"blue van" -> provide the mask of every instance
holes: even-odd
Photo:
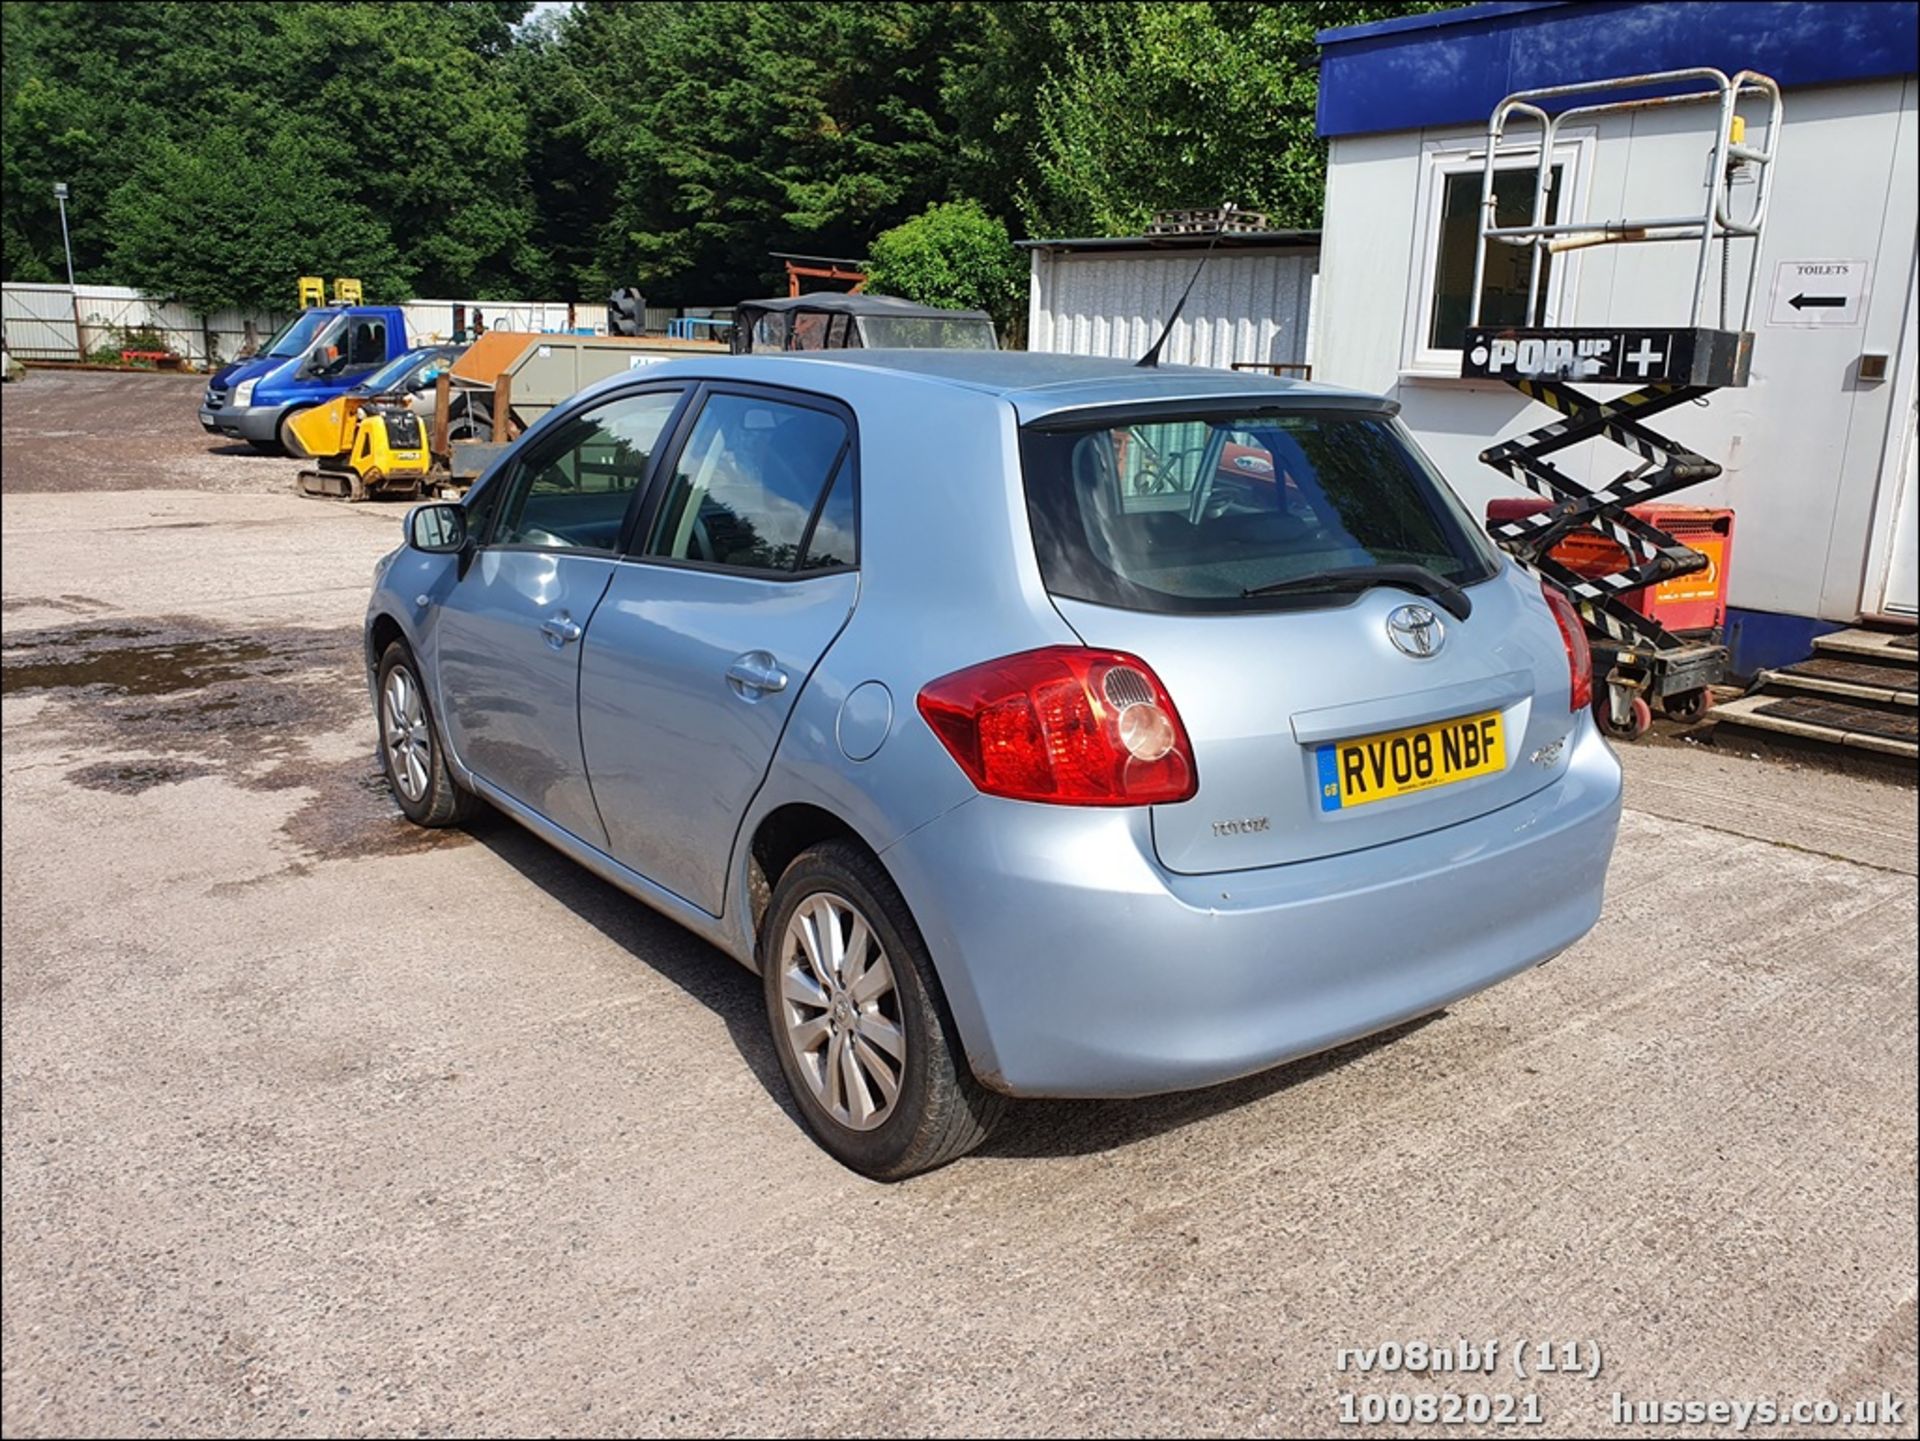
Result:
[[[270,339],[255,356],[226,365],[211,377],[198,415],[205,431],[243,440],[266,453],[289,451],[287,423],[295,413],[337,397],[409,349],[404,313],[396,306],[327,306],[304,310]]]

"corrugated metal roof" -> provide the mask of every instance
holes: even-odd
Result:
[[[1147,251],[1204,249],[1215,240],[1214,236],[1202,233],[1189,235],[1049,238],[1015,241],[1016,248],[1072,251]],[[1250,232],[1227,232],[1217,237],[1219,250],[1316,247],[1320,244],[1319,230],[1283,230]]]

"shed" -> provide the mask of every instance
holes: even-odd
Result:
[[[1323,32],[1319,130],[1330,142],[1315,377],[1394,396],[1415,435],[1473,509],[1515,486],[1476,460],[1483,447],[1552,419],[1502,383],[1460,379],[1460,337],[1467,307],[1488,115],[1507,93],[1696,66],[1767,73],[1784,87],[1784,114],[1756,296],[1751,383],[1663,416],[1663,428],[1726,468],[1720,479],[1677,493],[1676,503],[1734,508],[1738,535],[1731,572],[1729,632],[1737,672],[1803,658],[1817,633],[1867,617],[1915,616],[1916,227],[1920,225],[1916,131],[1916,6],[1840,0],[1733,0],[1685,5],[1628,0],[1480,5]],[[1687,212],[1700,206],[1713,127],[1696,106],[1665,106],[1569,122],[1552,158],[1562,219],[1592,221]],[[1549,314],[1568,326],[1682,325],[1696,251],[1690,244],[1601,246],[1557,255],[1545,289]],[[1597,484],[1627,468],[1628,456],[1607,444],[1564,453],[1577,480]],[[1844,275],[1843,302],[1834,302],[1806,277]],[[1744,257],[1735,252],[1734,293],[1744,280]]]
[[[1118,358],[1136,358],[1152,345],[1208,246],[1210,235],[1190,234],[1018,241],[1031,257],[1028,344],[1030,350]],[[1262,369],[1295,376],[1309,376],[1313,362],[1312,314],[1320,246],[1319,232],[1298,230],[1225,232],[1162,352],[1167,363]]]

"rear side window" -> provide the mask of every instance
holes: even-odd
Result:
[[[1454,584],[1472,583],[1493,574],[1490,553],[1459,505],[1396,421],[1355,411],[1288,411],[1274,414],[1106,421],[1095,428],[1028,430],[1021,437],[1024,480],[1042,572],[1052,594],[1133,609],[1164,611],[1250,610],[1327,603],[1322,593],[1249,597],[1248,590],[1325,571],[1385,564],[1421,564]]]
[[[852,565],[852,486],[847,427],[837,414],[753,396],[717,393],[708,398],[680,456],[654,522],[645,553],[657,557],[746,570],[786,572]],[[823,529],[817,546],[808,546],[822,512]],[[839,484],[841,474],[848,472],[844,491]]]
[[[801,568],[807,570],[835,569],[853,566],[856,560],[855,529],[855,499],[853,491],[853,465],[849,462],[842,462],[817,518]]]

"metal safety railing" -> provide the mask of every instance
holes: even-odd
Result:
[[[1604,244],[1694,240],[1699,244],[1688,324],[1700,326],[1714,241],[1722,245],[1720,329],[1728,329],[1728,273],[1734,239],[1751,242],[1739,330],[1749,330],[1758,277],[1760,247],[1783,114],[1780,88],[1772,78],[1747,70],[1730,77],[1716,69],[1703,67],[1629,76],[1514,92],[1503,100],[1490,117],[1484,158],[1479,231],[1472,290],[1470,326],[1479,326],[1489,242],[1531,249],[1524,327],[1543,324],[1543,274],[1548,254]],[[1547,221],[1557,143],[1568,121],[1686,104],[1716,104],[1719,109],[1701,212],[1637,219]],[[1503,164],[1538,149],[1529,222],[1502,226],[1496,213],[1495,178]],[[1691,85],[1680,93],[1577,104],[1550,113],[1545,104],[1580,96]],[[1764,145],[1747,144],[1745,119],[1738,107],[1747,98],[1765,99]],[[1508,143],[1508,124],[1517,117],[1539,125],[1538,143]],[[1732,191],[1739,176],[1751,176],[1754,192],[1743,214],[1737,214]]]

